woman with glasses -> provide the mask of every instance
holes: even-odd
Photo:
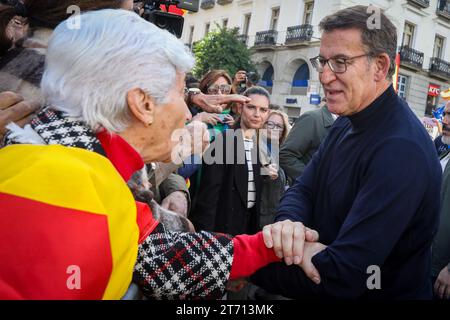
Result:
[[[232,87],[232,80],[228,73],[224,70],[211,70],[203,76],[198,87],[202,93],[209,95],[226,95],[235,93]],[[220,132],[226,129],[227,125],[232,125],[234,122],[233,117],[229,115],[230,111],[228,105],[221,106],[225,111],[220,114],[215,113],[201,112],[196,114],[195,110],[191,110],[195,115],[192,119],[201,121],[209,125]]]
[[[271,110],[267,121],[264,126],[263,136],[264,144],[260,155],[262,164],[267,171],[262,180],[262,187],[261,206],[259,224],[260,229],[273,222],[280,199],[285,189],[286,181],[285,175],[278,163],[280,147],[287,137],[290,130],[290,126],[287,114],[278,110]]]

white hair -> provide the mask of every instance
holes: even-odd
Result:
[[[41,89],[47,104],[85,122],[94,130],[103,127],[112,132],[121,132],[129,126],[131,117],[127,106],[126,93],[133,88],[140,88],[150,95],[158,105],[167,102],[168,92],[174,87],[177,72],[185,73],[191,69],[194,63],[194,59],[182,42],[168,32],[159,28],[130,11],[108,9],[85,13],[80,16],[81,22],[79,29],[71,29],[66,21],[61,23],[54,31],[49,43],[46,59],[46,65],[41,84]]]

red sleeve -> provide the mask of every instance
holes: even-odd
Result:
[[[230,276],[230,280],[232,280],[243,277],[247,277],[253,274],[254,272],[270,263],[282,261],[275,254],[273,249],[267,248],[264,243],[262,232],[259,232],[254,235],[240,235],[233,238],[234,250],[234,256]]]
[[[149,206],[145,203],[140,202],[136,201],[137,215],[137,222],[139,229],[139,239],[138,243],[141,244],[156,227],[159,222],[154,218],[151,210]]]

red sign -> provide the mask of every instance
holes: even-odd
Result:
[[[432,84],[429,84],[429,88],[428,93],[429,96],[433,96],[434,97],[439,96],[440,92],[440,86]]]

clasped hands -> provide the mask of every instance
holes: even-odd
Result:
[[[264,244],[269,248],[273,248],[278,258],[283,259],[288,266],[294,264],[300,266],[308,277],[316,284],[320,284],[321,280],[319,272],[312,263],[312,257],[326,248],[326,246],[319,242],[319,236],[318,232],[309,228],[304,226],[301,222],[293,222],[289,220],[283,220],[270,225],[266,225],[263,229]]]

